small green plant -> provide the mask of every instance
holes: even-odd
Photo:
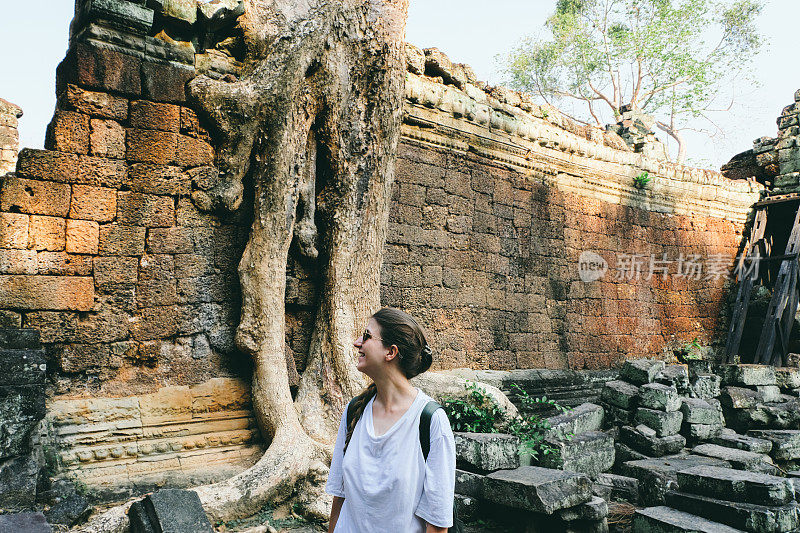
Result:
[[[544,440],[550,427],[549,421],[534,414],[522,414],[509,422],[504,422],[501,409],[493,398],[475,383],[468,381],[464,386],[469,393],[466,399],[445,399],[442,403],[454,431],[489,433],[508,433],[519,437],[525,452],[535,459],[552,453],[556,450]],[[544,404],[561,412],[569,410],[556,402],[545,397],[535,398],[515,384],[513,389],[522,407],[522,411],[529,411],[541,408]]]
[[[634,186],[638,189],[644,189],[647,185],[652,179],[647,171],[645,171],[640,173],[640,174],[633,178],[633,182]]]
[[[693,341],[685,343],[681,348],[676,351],[676,356],[680,363],[687,363],[693,361],[701,361],[706,359],[705,354],[705,350],[696,336]]]

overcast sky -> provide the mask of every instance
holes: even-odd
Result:
[[[0,0],[2,19],[0,23],[0,96],[21,106],[25,112],[20,124],[21,146],[42,147],[44,130],[52,115],[55,102],[54,87],[55,69],[66,51],[69,24],[75,4],[72,0]],[[539,32],[546,18],[553,10],[555,0],[411,0],[406,40],[421,47],[438,47],[454,61],[470,64],[481,78],[494,84],[501,79],[493,58],[510,50],[524,35]],[[800,0],[767,0],[767,6],[759,22],[760,29],[771,44],[756,62],[757,75],[762,84],[741,98],[743,106],[721,118],[719,124],[726,132],[726,138],[712,140],[693,134],[689,140],[689,158],[716,168],[737,153],[751,148],[752,140],[759,136],[776,134],[775,120],[783,106],[793,102],[794,91],[800,88],[800,70],[797,61]]]

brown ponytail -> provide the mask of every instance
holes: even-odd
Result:
[[[370,399],[376,395],[377,389],[375,383],[370,383],[370,385],[361,393],[351,400],[352,408],[352,417],[348,405],[348,411],[347,430],[343,453],[346,452],[355,427],[358,421],[361,417],[366,406]]]

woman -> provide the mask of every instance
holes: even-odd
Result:
[[[328,533],[412,532],[417,533],[445,532],[452,525],[455,464],[454,438],[447,417],[442,409],[438,409],[430,420],[430,449],[426,460],[421,449],[419,431],[421,412],[431,398],[410,383],[409,379],[427,370],[432,362],[432,352],[420,327],[410,315],[393,308],[383,308],[370,317],[365,331],[354,343],[359,355],[357,369],[371,378],[373,383],[351,402],[352,420],[348,427],[347,409],[342,416],[326,489],[334,498]]]

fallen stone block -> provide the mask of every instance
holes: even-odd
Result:
[[[582,474],[531,466],[526,466],[511,470],[502,470],[486,475],[483,492],[485,500],[515,508],[544,513],[550,515],[557,511],[585,503],[591,499],[591,483],[588,477]]]
[[[607,499],[622,500],[634,504],[638,503],[638,481],[636,478],[608,473],[600,473],[594,479],[595,490],[599,487],[606,488],[609,495]]]
[[[484,481],[484,476],[479,474],[468,472],[462,470],[456,469],[455,480],[455,492],[462,495],[477,498],[482,498],[482,492]]]
[[[761,394],[755,390],[741,387],[729,386],[721,390],[720,398],[721,404],[725,407],[733,409],[748,409],[754,407],[759,403],[763,402],[763,398]]]
[[[148,533],[152,531],[161,531],[165,533],[213,533],[213,529],[203,508],[197,493],[191,490],[171,489],[162,489],[133,504],[129,513],[131,533]]]
[[[633,421],[633,412],[601,401],[600,404],[604,409],[605,419],[606,423],[610,425],[630,425]]]
[[[562,440],[574,435],[592,431],[598,431],[602,428],[604,415],[603,408],[598,405],[590,403],[584,403],[567,412],[547,419],[551,427],[546,431],[546,438]]]
[[[658,437],[665,437],[677,434],[680,432],[683,415],[680,411],[674,411],[668,412],[657,410],[642,408],[637,408],[634,419],[637,423],[645,425],[656,431]]]
[[[800,369],[789,367],[782,367],[780,368],[775,368],[776,380],[776,384],[782,389],[787,391],[800,388]]]
[[[697,398],[706,399],[714,398],[720,395],[721,377],[714,374],[708,374],[700,373],[691,378],[690,391],[690,395]]]
[[[628,445],[638,452],[645,454],[651,457],[658,457],[679,452],[684,447],[686,442],[684,437],[680,435],[672,435],[664,437],[657,437],[655,433],[651,434],[647,434],[641,427],[635,428],[627,426],[622,426],[620,433],[620,438],[623,443]]]
[[[520,464],[519,453],[520,439],[514,435],[482,433],[454,432],[457,463],[466,470],[475,470],[481,472],[489,472],[497,470],[517,468]]]
[[[772,458],[767,455],[731,448],[709,443],[696,446],[692,449],[692,453],[709,457],[720,459],[728,462],[734,469],[743,470],[755,473],[771,474],[778,472],[771,459]]]
[[[467,521],[473,521],[480,518],[480,503],[478,498],[473,497],[456,493],[454,496],[454,504],[457,508],[459,520]]]
[[[786,398],[782,395],[779,387],[775,385],[767,385],[765,386],[755,386],[756,390],[761,396],[763,402],[770,403],[782,403],[786,401],[791,398]]]
[[[656,383],[644,384],[640,389],[639,407],[669,412],[676,411],[681,407],[681,400],[675,387]]]
[[[678,393],[683,395],[688,393],[690,384],[688,371],[685,365],[668,365],[656,376],[655,381],[662,384],[675,386]]]
[[[642,385],[652,383],[660,372],[664,370],[665,366],[664,361],[656,361],[648,359],[627,360],[620,371],[620,378],[636,385]]]
[[[800,430],[752,430],[748,432],[748,436],[772,442],[772,447],[769,453],[772,458],[779,461],[787,461],[800,459]]]
[[[724,427],[720,424],[716,425],[704,424],[688,424],[684,423],[681,430],[681,434],[685,436],[688,442],[693,443],[708,441],[715,438],[721,434]]]
[[[620,473],[625,476],[638,479],[639,500],[642,505],[663,505],[665,501],[666,490],[674,490],[678,489],[677,472],[686,469],[697,466],[713,466],[723,468],[729,468],[729,464],[724,461],[696,455],[673,455],[654,459],[649,459],[625,462],[620,467]]]
[[[619,442],[615,442],[615,455],[616,457],[615,464],[621,464],[628,461],[635,460],[649,459],[651,457],[633,449],[624,443]]]
[[[713,497],[724,495],[727,500],[760,505],[784,505],[794,500],[794,489],[792,485],[787,479],[771,475],[746,471],[700,465],[677,471],[677,478],[681,491],[704,496]]]
[[[631,531],[635,533],[677,533],[681,532],[692,533],[742,533],[740,530],[687,513],[662,506],[636,510]]]
[[[595,496],[585,503],[569,508],[557,511],[556,515],[562,520],[566,522],[573,522],[578,520],[595,521],[599,521],[607,517],[608,513],[608,506],[605,500]]]
[[[670,507],[737,528],[758,533],[781,533],[795,531],[800,527],[800,507],[794,502],[781,506],[765,506],[731,501],[681,492],[669,491],[666,495],[666,502]]]
[[[52,533],[52,529],[41,512],[25,512],[21,513],[4,514],[0,515],[0,533]]]
[[[729,385],[742,385],[747,386],[770,385],[776,385],[777,382],[774,367],[766,365],[740,364],[738,365],[723,365],[721,368],[721,373],[724,384]]]
[[[719,425],[723,424],[722,414],[717,405],[713,405],[707,401],[699,398],[682,398],[681,412],[684,414],[683,420],[685,423],[694,424]]]
[[[613,466],[615,459],[614,439],[605,433],[593,431],[579,434],[567,440],[556,441],[549,439],[544,439],[554,450],[543,455],[539,461],[540,466],[548,468],[556,468],[568,471],[584,473],[592,477],[608,470]]]
[[[615,380],[606,382],[601,392],[601,399],[607,403],[622,409],[629,410],[635,408],[638,400],[639,388],[633,384],[620,380]]]
[[[37,482],[40,470],[38,462],[32,454],[9,459],[0,463],[0,508],[8,512],[21,512],[30,510],[34,507],[36,494]],[[0,432],[6,430],[5,425],[0,428]]]
[[[773,445],[771,441],[764,439],[756,438],[751,436],[741,435],[728,428],[724,428],[720,435],[711,440],[711,443],[727,447],[739,449],[761,454],[769,454]]]

